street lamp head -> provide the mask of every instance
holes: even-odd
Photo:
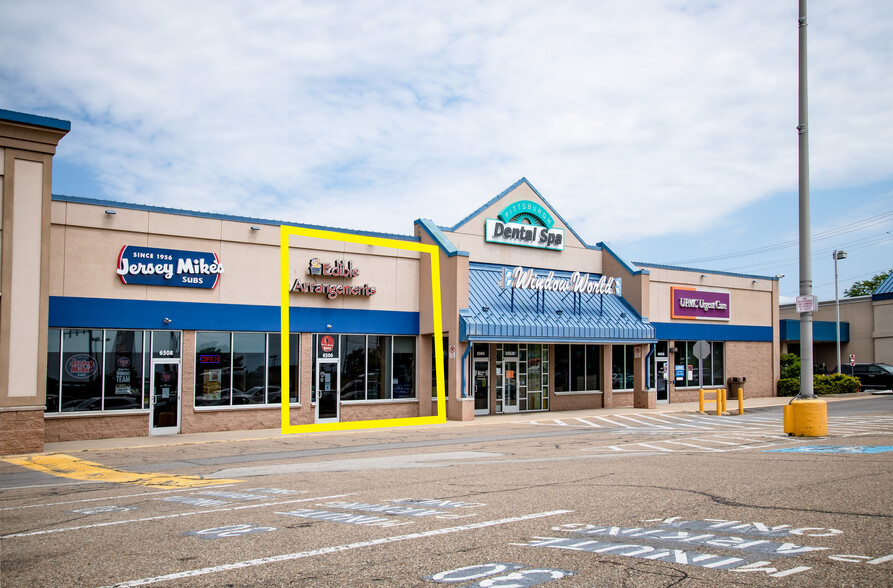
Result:
[[[833,253],[833,258],[837,260],[839,260],[847,258],[847,252],[845,251],[841,251],[835,250]]]

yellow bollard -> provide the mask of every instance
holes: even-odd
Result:
[[[721,398],[721,403],[722,405],[721,410],[721,414],[727,414],[727,396],[726,389],[717,389],[717,396]]]
[[[791,435],[812,437],[827,436],[827,405],[825,401],[817,398],[801,398],[795,397],[788,405],[784,406],[784,432]]]
[[[743,394],[743,389],[739,387],[737,391],[738,407],[738,415],[744,415]]]
[[[705,401],[704,396],[704,392],[706,392],[703,389],[699,390],[699,410],[700,414],[705,412],[704,408]]]

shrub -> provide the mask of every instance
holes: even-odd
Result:
[[[814,390],[817,395],[828,394],[854,393],[859,391],[861,384],[859,379],[848,375],[835,373],[831,375],[816,375],[814,378]]]
[[[783,378],[778,381],[778,396],[795,396],[799,394],[800,386],[799,378]]]
[[[842,374],[825,375],[817,374],[814,377],[814,394],[821,395],[851,393],[858,392],[861,386],[860,381],[856,378]],[[799,378],[783,378],[778,381],[778,396],[796,396],[800,391],[800,382]]]
[[[799,379],[801,370],[801,361],[799,356],[792,353],[782,354],[780,358],[780,363],[781,369],[780,378],[785,379]]]

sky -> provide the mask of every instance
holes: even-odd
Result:
[[[60,142],[53,169],[53,193],[301,223],[407,235],[419,217],[450,227],[520,179],[525,177],[587,243],[605,242],[627,260],[780,278],[781,302],[792,302],[800,290],[798,235],[798,9],[796,0],[453,1],[440,3],[397,0],[317,1],[0,1],[0,108],[69,120],[72,131]],[[812,0],[808,15],[811,270],[814,292],[820,300],[834,300],[834,249],[849,253],[839,264],[839,292],[893,266],[893,2],[870,0]]]

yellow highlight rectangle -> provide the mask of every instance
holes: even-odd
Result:
[[[288,362],[283,361],[281,367],[281,422],[282,434],[306,432],[341,431],[359,429],[441,424],[446,422],[442,332],[442,316],[439,267],[439,251],[437,246],[407,241],[333,231],[280,225],[280,240],[281,338],[281,357],[290,357],[289,343],[290,271],[289,240],[292,235],[396,249],[415,251],[429,254],[431,265],[431,281],[434,336],[435,374],[437,397],[437,415],[401,418],[292,425],[290,421],[289,400],[290,378]],[[419,403],[425,400],[419,390]]]

